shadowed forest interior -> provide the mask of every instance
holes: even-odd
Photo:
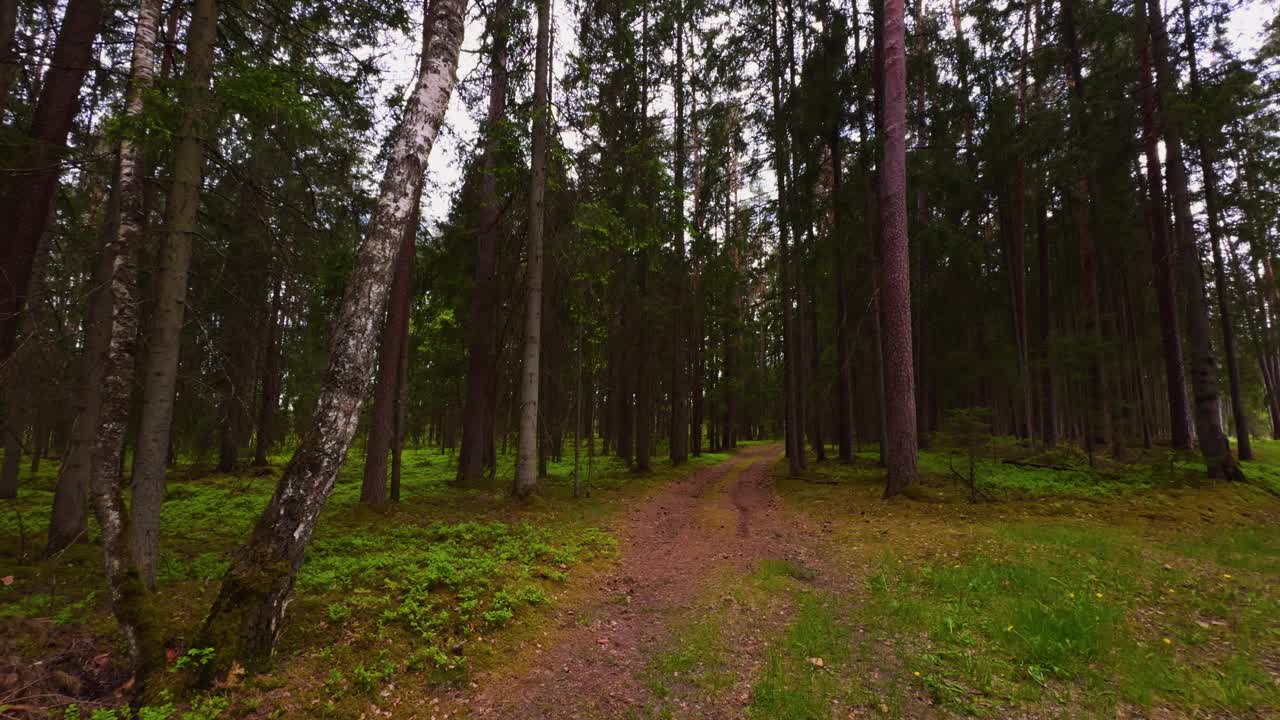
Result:
[[[1265,718],[1280,712],[1280,297],[1273,264],[1280,255],[1280,18],[1267,0],[361,0],[0,0],[0,720],[284,718]]]

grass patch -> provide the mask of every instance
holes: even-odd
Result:
[[[830,718],[841,705],[848,707],[866,699],[866,693],[858,679],[858,671],[851,665],[852,629],[845,619],[847,611],[839,597],[828,593],[812,591],[804,584],[811,579],[811,572],[790,563],[767,560],[756,574],[772,591],[782,590],[791,596],[795,607],[791,620],[779,639],[771,645],[761,674],[752,687],[747,713],[751,718],[794,718],[798,720],[816,720]]]
[[[1178,569],[1179,556],[1165,556],[1150,541],[1126,531],[1072,523],[1000,524],[962,560],[948,564],[887,554],[867,582],[867,601],[860,609],[861,618],[881,637],[895,637],[899,660],[935,703],[956,712],[996,716],[1026,704],[1074,705],[1082,716],[1110,717],[1118,704],[1148,708],[1158,703],[1190,710],[1245,712],[1280,707],[1280,695],[1264,664],[1275,638],[1276,598],[1261,574],[1245,580],[1220,571],[1216,578],[1202,569]]]

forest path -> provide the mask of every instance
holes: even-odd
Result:
[[[715,693],[699,692],[700,699],[681,703],[678,717],[718,718],[741,717],[755,672],[763,662],[764,631],[785,622],[789,613],[780,607],[760,616],[745,616],[720,589],[726,579],[752,573],[763,560],[786,560],[807,568],[815,558],[812,523],[783,509],[774,492],[769,472],[782,452],[779,445],[746,448],[721,464],[692,473],[625,513],[616,525],[621,557],[617,565],[601,575],[586,595],[558,609],[555,631],[514,668],[477,675],[471,688],[447,703],[454,717],[495,718],[640,718],[651,717],[656,700],[653,679],[655,660],[695,622],[711,617],[724,624],[731,657]]]

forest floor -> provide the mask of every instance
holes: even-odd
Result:
[[[174,668],[148,706],[148,720],[234,718],[941,718],[962,716],[1036,718],[1264,718],[1280,713],[1280,444],[1260,442],[1245,485],[1202,481],[1192,458],[1152,450],[1094,466],[1070,449],[1043,455],[1003,440],[975,460],[982,502],[972,503],[956,472],[968,458],[940,449],[921,452],[922,483],[906,498],[882,501],[883,472],[868,453],[851,465],[812,462],[800,477],[789,478],[777,444],[750,444],[734,454],[707,454],[684,468],[658,463],[650,476],[635,476],[616,462],[596,460],[590,497],[571,497],[570,463],[555,464],[533,504],[512,503],[501,488],[453,488],[450,456],[426,449],[407,456],[403,504],[376,510],[358,506],[359,463],[344,472],[311,546],[272,674],[234,678],[194,696],[184,689],[190,666],[211,650],[185,647],[184,640],[210,603],[229,551],[242,539],[271,492],[276,469],[218,476],[197,464],[179,467],[171,479],[162,522],[164,557],[158,600],[169,622]],[[45,467],[0,519],[0,717],[109,718],[123,683],[119,642],[101,589],[100,550],[88,543],[50,560],[37,561],[55,468]]]

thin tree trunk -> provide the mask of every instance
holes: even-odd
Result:
[[[887,472],[885,496],[895,496],[915,481],[917,447],[911,328],[910,266],[907,232],[905,114],[906,104],[905,29],[903,0],[885,0],[882,35],[884,42],[884,133],[880,171],[881,277],[882,326],[887,426],[885,456]]]
[[[819,376],[821,351],[816,295],[812,286],[808,294],[809,320],[809,344],[810,352],[809,363],[811,376],[810,381],[812,399],[810,424],[811,430],[811,437],[810,441],[815,453],[815,462],[826,462],[826,453],[823,414],[825,394],[819,391],[817,380]],[[814,284],[812,277],[809,281]]]
[[[218,19],[217,0],[196,0],[188,30],[186,64],[183,76],[183,106],[185,110],[178,133],[173,170],[173,186],[167,200],[166,235],[156,279],[156,301],[149,330],[144,366],[142,402],[132,479],[130,541],[133,555],[148,589],[154,591],[159,549],[159,521],[167,468],[192,246],[200,199],[203,170],[203,139],[211,119],[210,84]]]
[[[404,445],[408,383],[408,370],[409,348],[408,335],[405,342],[401,344],[401,354],[398,365],[396,396],[391,454],[392,454],[392,464],[390,484],[390,498],[392,502],[399,503],[401,498],[402,454]]]
[[[148,601],[141,570],[131,551],[129,521],[123,497],[124,478],[121,472],[135,370],[138,334],[137,295],[137,256],[144,238],[142,146],[128,137],[121,140],[115,188],[119,201],[116,231],[111,240],[113,263],[110,284],[112,311],[102,379],[102,399],[90,464],[90,495],[101,534],[107,584],[113,611],[123,636],[139,691],[160,652],[154,645],[155,616],[145,608]],[[143,114],[145,94],[153,83],[156,55],[156,42],[161,4],[160,0],[142,0],[139,5],[124,115],[135,120]]]
[[[779,293],[782,306],[783,330],[784,401],[786,445],[789,473],[793,476],[798,475],[803,466],[803,429],[800,425],[797,403],[798,387],[794,337],[795,333],[790,280],[789,233],[791,224],[788,215],[787,179],[789,166],[781,90],[782,65],[778,43],[777,0],[771,1],[771,69],[769,73],[772,87],[773,135],[773,151],[778,190],[779,267],[778,272]]]
[[[1025,146],[1027,131],[1027,84],[1028,46],[1030,38],[1031,10],[1029,6],[1024,9],[1022,53],[1018,94],[1018,136],[1020,140],[1015,159],[1015,169],[1011,192],[1012,225],[1010,255],[1011,286],[1016,347],[1018,354],[1019,388],[1022,403],[1023,435],[1029,442],[1034,437],[1032,392],[1027,314],[1026,281],[1026,167]]]
[[[676,50],[674,72],[675,115],[674,166],[675,267],[676,301],[673,322],[671,385],[671,409],[669,433],[669,458],[674,465],[688,460],[689,414],[687,391],[687,329],[684,309],[688,298],[689,277],[686,271],[685,234],[685,159],[684,35],[685,23],[683,0],[676,0]]]
[[[110,336],[112,305],[110,282],[114,261],[114,238],[118,217],[119,195],[114,183],[106,204],[100,236],[100,250],[91,283],[88,317],[85,322],[85,347],[81,360],[79,388],[69,444],[65,450],[57,481],[45,554],[50,557],[75,542],[87,540],[88,497],[90,456],[97,431],[101,403],[105,355]],[[119,174],[113,166],[112,177]]]
[[[537,478],[537,449],[540,344],[541,336],[544,205],[547,171],[546,162],[550,108],[547,101],[547,71],[549,66],[550,0],[538,0],[538,21],[536,45],[530,191],[528,203],[528,255],[526,269],[526,316],[520,396],[520,427],[516,477],[512,491],[517,497],[526,498],[535,490]]]
[[[69,0],[58,31],[48,70],[45,74],[34,112],[29,135],[30,146],[14,167],[1,214],[9,239],[0,251],[0,363],[6,361],[14,350],[20,315],[26,302],[36,255],[51,216],[51,205],[62,170],[61,157],[66,149],[67,137],[80,107],[79,98],[84,79],[93,64],[93,45],[106,7],[98,0]]]
[[[1211,331],[1203,272],[1190,209],[1190,196],[1182,151],[1180,119],[1169,107],[1176,79],[1170,67],[1168,37],[1159,0],[1147,0],[1156,75],[1156,98],[1162,124],[1166,153],[1166,166],[1175,219],[1174,229],[1183,283],[1186,289],[1187,326],[1191,348],[1191,375],[1196,422],[1196,432],[1209,477],[1236,480],[1243,480],[1243,475],[1231,452],[1230,446],[1222,427],[1221,408],[1218,384],[1217,359],[1212,346]]]
[[[849,334],[847,261],[846,244],[849,240],[843,234],[843,226],[840,220],[842,208],[842,173],[838,125],[831,133],[829,143],[832,160],[832,218],[831,235],[835,251],[835,331],[837,374],[837,413],[838,451],[841,462],[848,463],[853,462],[853,426],[853,373]]]
[[[1148,221],[1154,282],[1160,319],[1171,422],[1171,447],[1178,449],[1189,449],[1190,443],[1182,350],[1170,250],[1165,219],[1168,214],[1157,144],[1159,139],[1156,123],[1156,105],[1146,15],[1139,2],[1137,17],[1136,49],[1138,54],[1140,98],[1143,128],[1143,147],[1147,179]]]
[[[262,392],[255,445],[254,466],[263,467],[269,465],[269,455],[275,440],[275,425],[281,389],[281,345],[282,325],[281,304],[284,291],[282,278],[277,278],[273,283],[272,297],[262,379]]]
[[[486,466],[487,447],[491,447],[494,404],[491,397],[496,391],[496,368],[494,328],[498,301],[497,266],[501,210],[497,185],[498,155],[504,133],[502,125],[505,117],[507,85],[509,1],[503,0],[497,5],[490,21],[491,48],[489,105],[485,128],[486,145],[481,163],[479,223],[475,283],[472,292],[466,395],[463,411],[462,441],[457,468],[457,482],[467,485],[479,483],[483,479]]]
[[[394,138],[386,170],[364,243],[360,247],[334,328],[329,363],[309,430],[277,485],[277,489],[246,544],[237,551],[207,618],[197,633],[193,647],[217,647],[216,660],[204,669],[207,676],[226,670],[235,661],[251,672],[265,668],[269,662],[307,545],[355,433],[374,358],[379,321],[387,304],[395,258],[412,215],[414,198],[455,84],[458,56],[464,32],[465,3],[461,0],[437,0],[431,5],[430,44],[415,87]]]
[[[1053,309],[1051,286],[1051,251],[1048,234],[1047,217],[1047,206],[1043,189],[1037,202],[1037,225],[1039,300],[1040,317],[1039,334],[1041,358],[1040,383],[1041,387],[1041,437],[1046,448],[1054,448],[1057,442],[1057,409],[1051,345],[1052,341]]]
[[[422,186],[420,181],[415,189],[410,221],[407,225],[397,254],[389,301],[383,325],[378,370],[374,392],[374,401],[371,413],[371,425],[367,440],[360,503],[378,506],[388,501],[387,462],[393,439],[400,368],[404,345],[408,340],[411,291]]]

